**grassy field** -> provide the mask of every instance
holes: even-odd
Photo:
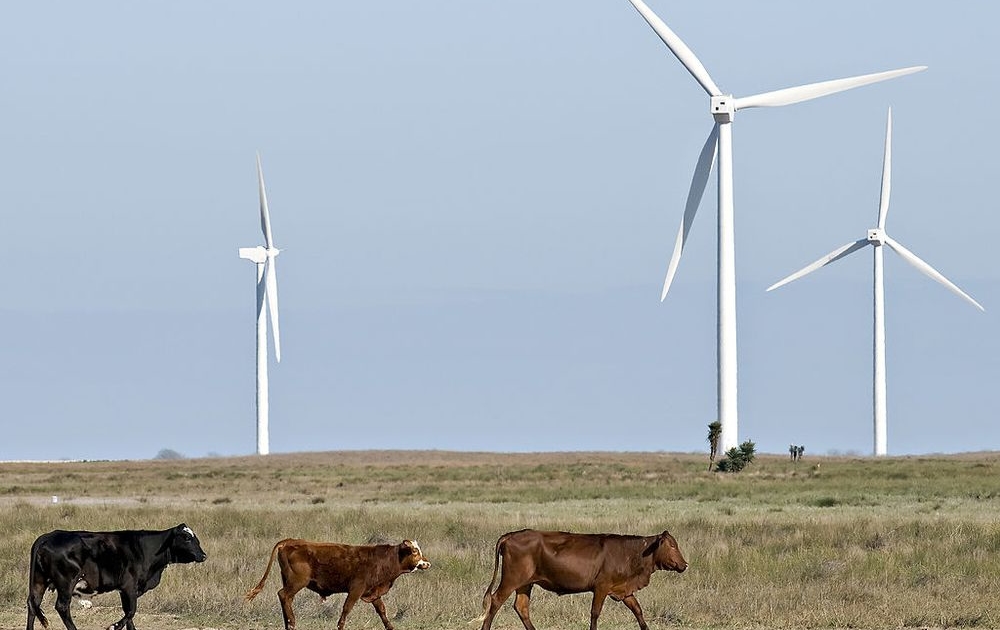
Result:
[[[158,588],[139,599],[139,630],[283,628],[275,593],[281,582],[275,571],[260,597],[246,605],[242,595],[259,580],[274,542],[290,536],[358,544],[416,538],[433,565],[429,571],[401,577],[385,600],[398,630],[477,630],[483,593],[492,571],[492,546],[500,533],[524,527],[644,534],[672,531],[691,565],[684,575],[658,573],[638,596],[652,628],[1000,628],[1000,455],[995,453],[886,459],[810,457],[796,464],[783,457],[763,456],[738,476],[708,473],[706,456],[662,453],[566,453],[520,454],[421,452],[320,453],[171,461],[0,464],[0,629],[23,628],[29,546],[37,535],[53,529],[163,529],[184,521],[197,532],[210,559],[204,564],[170,566]],[[589,595],[560,597],[535,589],[531,613],[539,629],[566,630],[588,626]],[[330,628],[337,622],[342,595],[320,602],[318,596],[304,591],[296,600],[299,630]],[[81,629],[104,627],[121,617],[117,594],[96,596],[93,609],[73,609]],[[601,618],[601,630],[638,628],[623,605],[609,601]],[[348,630],[379,630],[382,626],[370,605],[359,604],[348,620]],[[499,630],[521,630],[521,624],[508,603],[493,625]],[[43,605],[55,628],[62,628],[49,596]]]

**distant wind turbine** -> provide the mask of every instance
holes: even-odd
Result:
[[[239,257],[256,263],[256,294],[257,308],[256,331],[256,403],[257,425],[257,454],[264,455],[269,454],[269,412],[268,389],[267,318],[269,312],[273,332],[273,339],[276,361],[281,362],[278,310],[278,300],[275,259],[280,252],[273,244],[267,200],[259,153],[257,159],[261,225],[266,245],[248,248],[239,248]]]
[[[865,247],[871,245],[874,253],[874,282],[873,286],[874,306],[873,373],[874,455],[883,456],[887,454],[887,430],[884,309],[883,245],[887,246],[922,273],[941,284],[982,311],[982,306],[933,268],[887,234],[885,228],[890,194],[892,113],[890,108],[888,114],[884,153],[881,190],[877,220],[877,227],[869,229],[865,238],[845,244],[827,255],[769,287],[769,291],[793,281]]]
[[[718,414],[722,427],[722,451],[738,445],[737,386],[737,366],[733,178],[732,125],[736,111],[756,107],[768,107],[792,104],[924,70],[926,65],[793,87],[746,97],[735,98],[718,87],[693,52],[642,0],[629,0],[710,97],[710,111],[715,121],[699,157],[661,295],[661,301],[666,298],[714,162],[718,158],[718,317],[717,321],[718,391]]]

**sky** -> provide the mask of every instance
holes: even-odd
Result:
[[[271,452],[361,449],[705,451],[707,424],[716,418],[715,178],[713,174],[671,291],[662,304],[659,295],[697,156],[712,125],[706,95],[626,0],[302,2],[11,3],[0,26],[0,185],[6,270],[0,314],[0,391],[4,404],[0,459],[147,459],[168,448],[189,457],[250,454],[255,448],[254,381],[255,269],[236,250],[261,244],[254,152],[260,152],[268,188],[280,290],[282,362],[270,364]],[[1000,223],[992,190],[1000,132],[992,120],[1000,94],[993,43],[1000,9],[988,3],[829,2],[647,2],[694,51],[723,90],[742,96],[807,83],[915,65],[930,66],[925,72],[792,106],[739,112],[734,129],[740,440],[753,440],[759,452],[785,453],[795,443],[812,455],[872,453],[872,260],[867,250],[769,294],[764,288],[843,243],[862,237],[876,221],[887,108],[893,107],[893,180],[887,232],[986,306],[983,314],[886,252],[886,293],[889,454],[897,456],[999,449],[1000,274],[991,251]]]

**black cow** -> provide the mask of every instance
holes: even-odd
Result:
[[[102,593],[119,590],[124,616],[107,630],[136,630],[133,621],[138,597],[159,585],[163,570],[171,563],[203,562],[207,557],[193,531],[183,523],[173,528],[161,531],[135,530],[107,532],[68,531],[58,530],[41,535],[31,546],[26,630],[33,630],[36,616],[46,629],[49,623],[41,610],[41,603],[47,588],[57,592],[55,607],[68,630],[77,630],[69,611],[73,595]]]

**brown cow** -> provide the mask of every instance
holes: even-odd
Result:
[[[253,599],[263,588],[276,556],[280,565],[283,586],[277,593],[282,608],[286,630],[295,630],[295,617],[292,606],[295,595],[305,587],[324,598],[335,593],[347,593],[337,627],[344,630],[347,615],[360,598],[372,604],[387,630],[393,630],[381,597],[389,591],[394,582],[400,575],[429,568],[431,564],[423,555],[416,541],[405,540],[397,545],[378,545],[356,546],[336,543],[312,542],[299,539],[285,539],[275,544],[264,573],[258,584],[246,594],[246,601]]]
[[[674,538],[666,531],[658,535],[645,537],[610,534],[580,534],[526,529],[505,534],[496,542],[494,574],[484,596],[483,606],[485,615],[481,630],[489,630],[496,613],[513,592],[517,593],[513,607],[527,630],[535,630],[530,618],[529,607],[531,589],[535,584],[559,595],[587,592],[593,592],[590,630],[595,630],[606,597],[623,602],[635,615],[641,630],[648,628],[634,593],[648,585],[652,573],[657,570],[684,571],[688,566]],[[503,559],[501,579],[495,592],[491,593],[498,571],[501,555]]]

